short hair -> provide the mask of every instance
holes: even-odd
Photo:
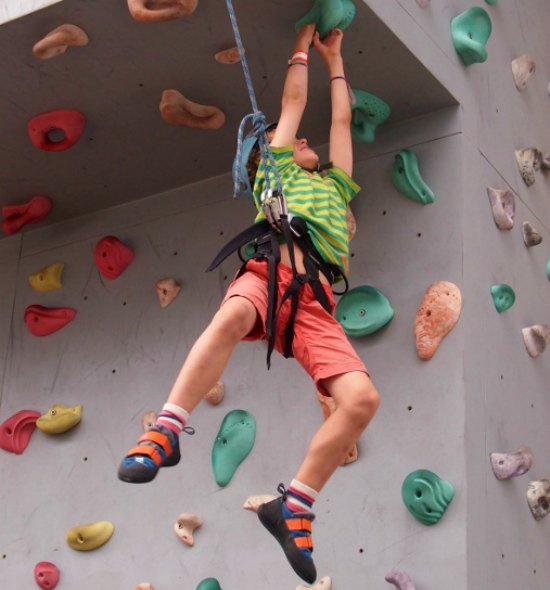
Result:
[[[251,187],[253,192],[255,181],[255,179],[261,159],[261,153],[260,144],[258,140],[251,151],[246,165],[248,178]],[[266,133],[267,139],[270,140],[277,126],[277,123],[273,123],[267,126]]]

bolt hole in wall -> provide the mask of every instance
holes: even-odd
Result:
[[[47,136],[48,140],[52,143],[59,143],[65,140],[66,135],[64,131],[62,129],[58,128],[54,128],[47,132]]]

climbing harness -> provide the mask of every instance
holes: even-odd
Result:
[[[338,280],[344,279],[345,289],[341,294],[348,290],[347,279],[339,267],[324,261],[310,238],[305,220],[289,213],[282,188],[282,183],[266,133],[273,125],[266,125],[263,113],[258,110],[252,82],[234,11],[231,0],[226,0],[235,38],[239,51],[248,92],[254,112],[244,117],[239,127],[237,138],[237,150],[233,166],[234,197],[243,194],[252,200],[253,192],[248,178],[247,163],[254,145],[259,145],[261,159],[260,164],[265,168],[265,188],[261,196],[261,207],[267,220],[253,224],[231,240],[221,249],[207,269],[212,271],[231,254],[236,251],[240,252],[243,247],[251,244],[254,252],[251,258],[268,261],[268,302],[266,324],[266,336],[268,341],[267,364],[268,370],[276,336],[276,327],[283,304],[290,299],[290,315],[284,330],[284,344],[283,357],[288,358],[293,356],[292,347],[296,314],[298,310],[300,289],[309,284],[317,300],[326,311],[331,313],[331,302],[318,276],[321,271],[331,285]],[[280,261],[279,239],[281,235],[288,247],[293,279],[278,303],[277,284],[277,268]],[[294,253],[294,243],[302,250],[305,273],[298,273]],[[250,120],[252,124],[252,130],[243,140],[244,128]],[[246,272],[246,261],[237,274],[237,278]],[[273,174],[275,187],[271,185],[269,170]]]

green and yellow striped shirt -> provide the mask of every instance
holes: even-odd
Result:
[[[294,162],[292,146],[272,147],[271,148],[281,180],[289,213],[302,218],[306,221],[310,236],[315,246],[326,262],[338,265],[346,275],[349,268],[349,245],[346,213],[348,204],[361,189],[341,168],[333,167],[323,176],[316,172],[309,173]],[[258,212],[255,222],[265,220],[265,216],[261,208],[261,194],[265,187],[265,168],[260,164],[255,180],[253,194]],[[274,175],[270,172],[269,177],[270,187],[276,187]]]

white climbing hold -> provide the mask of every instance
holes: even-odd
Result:
[[[390,583],[394,585],[398,590],[416,590],[412,580],[408,574],[402,571],[397,570],[393,570],[385,576],[385,580]]]
[[[179,294],[181,287],[174,278],[165,278],[156,282],[155,287],[161,308],[167,307],[175,298]]]
[[[276,499],[276,496],[269,494],[260,494],[258,495],[254,495],[247,498],[243,504],[243,508],[249,510],[256,513],[261,505]]]
[[[539,244],[543,241],[542,235],[535,229],[531,223],[526,221],[522,225],[524,245],[528,248],[535,246]]]
[[[537,324],[522,329],[523,337],[526,348],[530,356],[534,358],[540,355],[545,350],[546,346],[550,341],[550,326],[548,325]]]
[[[547,516],[550,511],[550,480],[547,479],[531,481],[528,485],[527,492],[527,499],[529,507],[533,516],[537,521]]]
[[[309,587],[302,585],[298,585],[295,590],[331,590],[332,582],[330,576],[324,576],[318,580],[315,584]]]
[[[191,513],[182,513],[178,516],[174,526],[174,531],[179,538],[185,543],[190,546],[194,546],[194,539],[193,532],[203,524],[203,519],[198,515]]]
[[[542,156],[540,151],[537,148],[531,147],[518,150],[515,151],[515,156],[522,178],[527,186],[531,186],[535,181],[535,171],[540,168],[542,161]]]
[[[530,77],[534,74],[536,67],[534,59],[530,56],[526,54],[522,54],[511,62],[513,78],[518,91],[524,90]]]
[[[512,228],[514,224],[515,210],[515,198],[513,193],[507,189],[497,189],[488,187],[487,192],[491,206],[493,216],[495,223],[500,230],[508,230]]]
[[[521,447],[512,453],[490,453],[490,459],[493,472],[496,478],[500,480],[505,480],[522,475],[528,472],[532,465],[533,456],[530,447]]]

